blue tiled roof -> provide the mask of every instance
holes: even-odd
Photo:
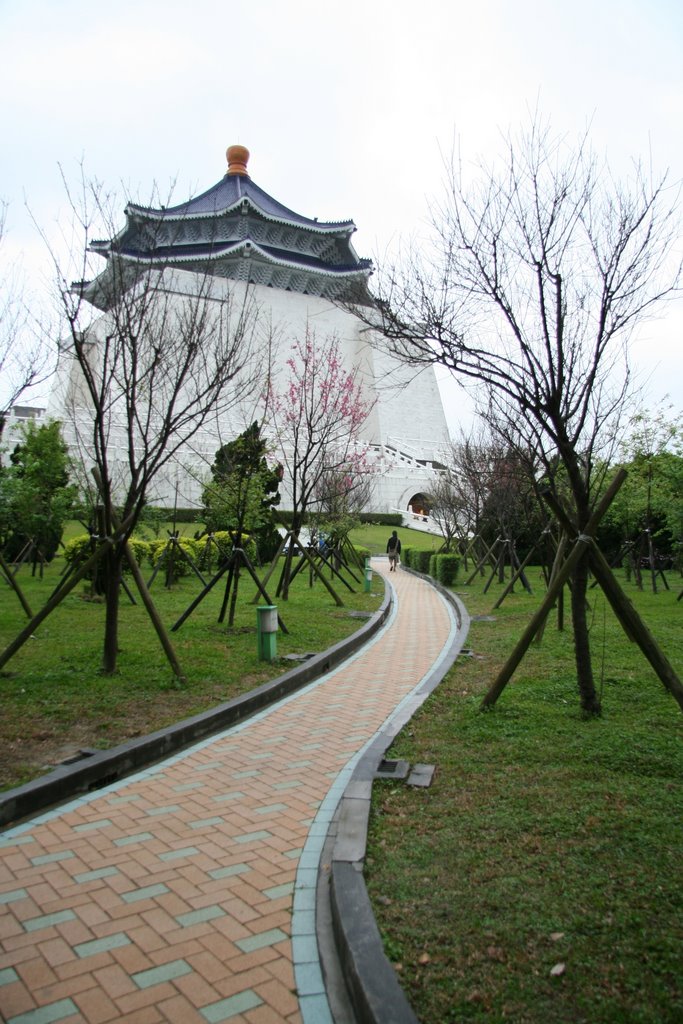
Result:
[[[309,229],[326,232],[331,231],[355,231],[354,221],[330,222],[319,222],[296,213],[277,201],[246,176],[237,174],[226,174],[222,180],[202,194],[179,205],[161,210],[130,204],[127,210],[131,213],[138,212],[145,215],[165,219],[211,216],[225,211],[237,205],[246,198],[268,218],[304,226]]]

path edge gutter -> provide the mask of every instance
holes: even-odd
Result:
[[[379,608],[361,628],[325,651],[313,656],[304,663],[240,696],[153,733],[123,743],[107,750],[97,751],[69,765],[61,765],[48,773],[21,786],[0,793],[0,830],[85,793],[108,786],[209,736],[236,725],[331,671],[366,644],[384,624],[391,610],[392,596],[390,588],[385,585],[383,599]]]
[[[470,617],[460,599],[429,576],[401,566],[402,571],[409,572],[435,587],[454,609],[458,629],[447,653],[401,710],[387,721],[357,764],[341,799],[328,838],[329,866],[318,882],[320,887],[329,886],[328,894],[318,894],[328,900],[335,953],[342,970],[349,1001],[358,1024],[418,1024],[418,1020],[385,953],[363,875],[373,780],[386,751],[403,728],[441,682],[459,655],[469,631]],[[320,949],[325,949],[325,938],[319,934]],[[322,956],[323,972],[326,973],[325,957]]]

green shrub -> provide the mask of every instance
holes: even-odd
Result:
[[[444,586],[448,587],[454,585],[456,581],[459,569],[460,559],[458,555],[452,554],[441,554],[436,556],[436,579]]]
[[[359,559],[360,564],[364,564],[366,558],[368,558],[371,556],[371,552],[369,548],[362,546],[357,545],[353,545],[353,549]]]
[[[94,552],[96,545],[92,540],[89,534],[80,534],[68,541],[64,548],[64,557],[68,566],[76,569]],[[160,544],[163,548],[165,541],[148,542],[132,536],[129,540],[129,544],[136,562],[140,566],[150,559],[150,548],[152,544]],[[125,574],[130,574],[130,568],[125,559],[122,565],[122,569]],[[87,574],[86,579],[94,580],[95,567]]]
[[[64,549],[64,557],[66,562],[69,567],[73,567],[78,565],[90,555],[94,549],[94,545],[91,541],[91,537],[87,534],[81,534],[74,537],[65,544]]]
[[[153,527],[154,523],[158,522],[162,523],[191,524],[200,521],[202,510],[196,507],[190,508],[167,508],[159,506],[145,506],[141,519],[141,525],[149,525]]]
[[[402,546],[400,558],[401,562],[407,567],[412,567],[411,560],[414,549],[408,546]]]
[[[402,527],[403,517],[400,513],[359,513],[358,518],[361,523],[385,526],[398,527]]]
[[[149,557],[149,543],[142,539],[134,536],[129,539],[129,544],[136,562],[140,567]]]
[[[146,557],[150,565],[155,569],[161,564],[160,571],[165,571],[168,567],[171,556],[168,539],[159,538],[148,542],[134,541],[135,545],[140,545],[140,550],[142,554],[142,544],[146,545]],[[176,541],[177,546],[197,565],[201,552],[201,544],[192,538],[182,537]],[[186,558],[177,551],[173,551],[173,576],[177,579],[191,574],[193,570]]]
[[[412,553],[412,558],[411,567],[423,574],[429,574],[430,568],[430,561],[433,556],[433,552],[426,550],[414,550]]]
[[[435,579],[437,579],[437,560],[439,556],[435,553],[430,556],[429,563],[429,567],[428,571],[430,576]]]

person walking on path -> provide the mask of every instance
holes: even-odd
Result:
[[[386,549],[389,557],[390,567],[390,571],[395,571],[399,558],[401,550],[401,542],[395,529],[387,543],[387,547]]]

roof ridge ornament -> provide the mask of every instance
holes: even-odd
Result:
[[[249,176],[247,166],[250,154],[248,149],[241,145],[230,145],[226,151],[226,155],[228,163],[227,175],[232,175]]]

